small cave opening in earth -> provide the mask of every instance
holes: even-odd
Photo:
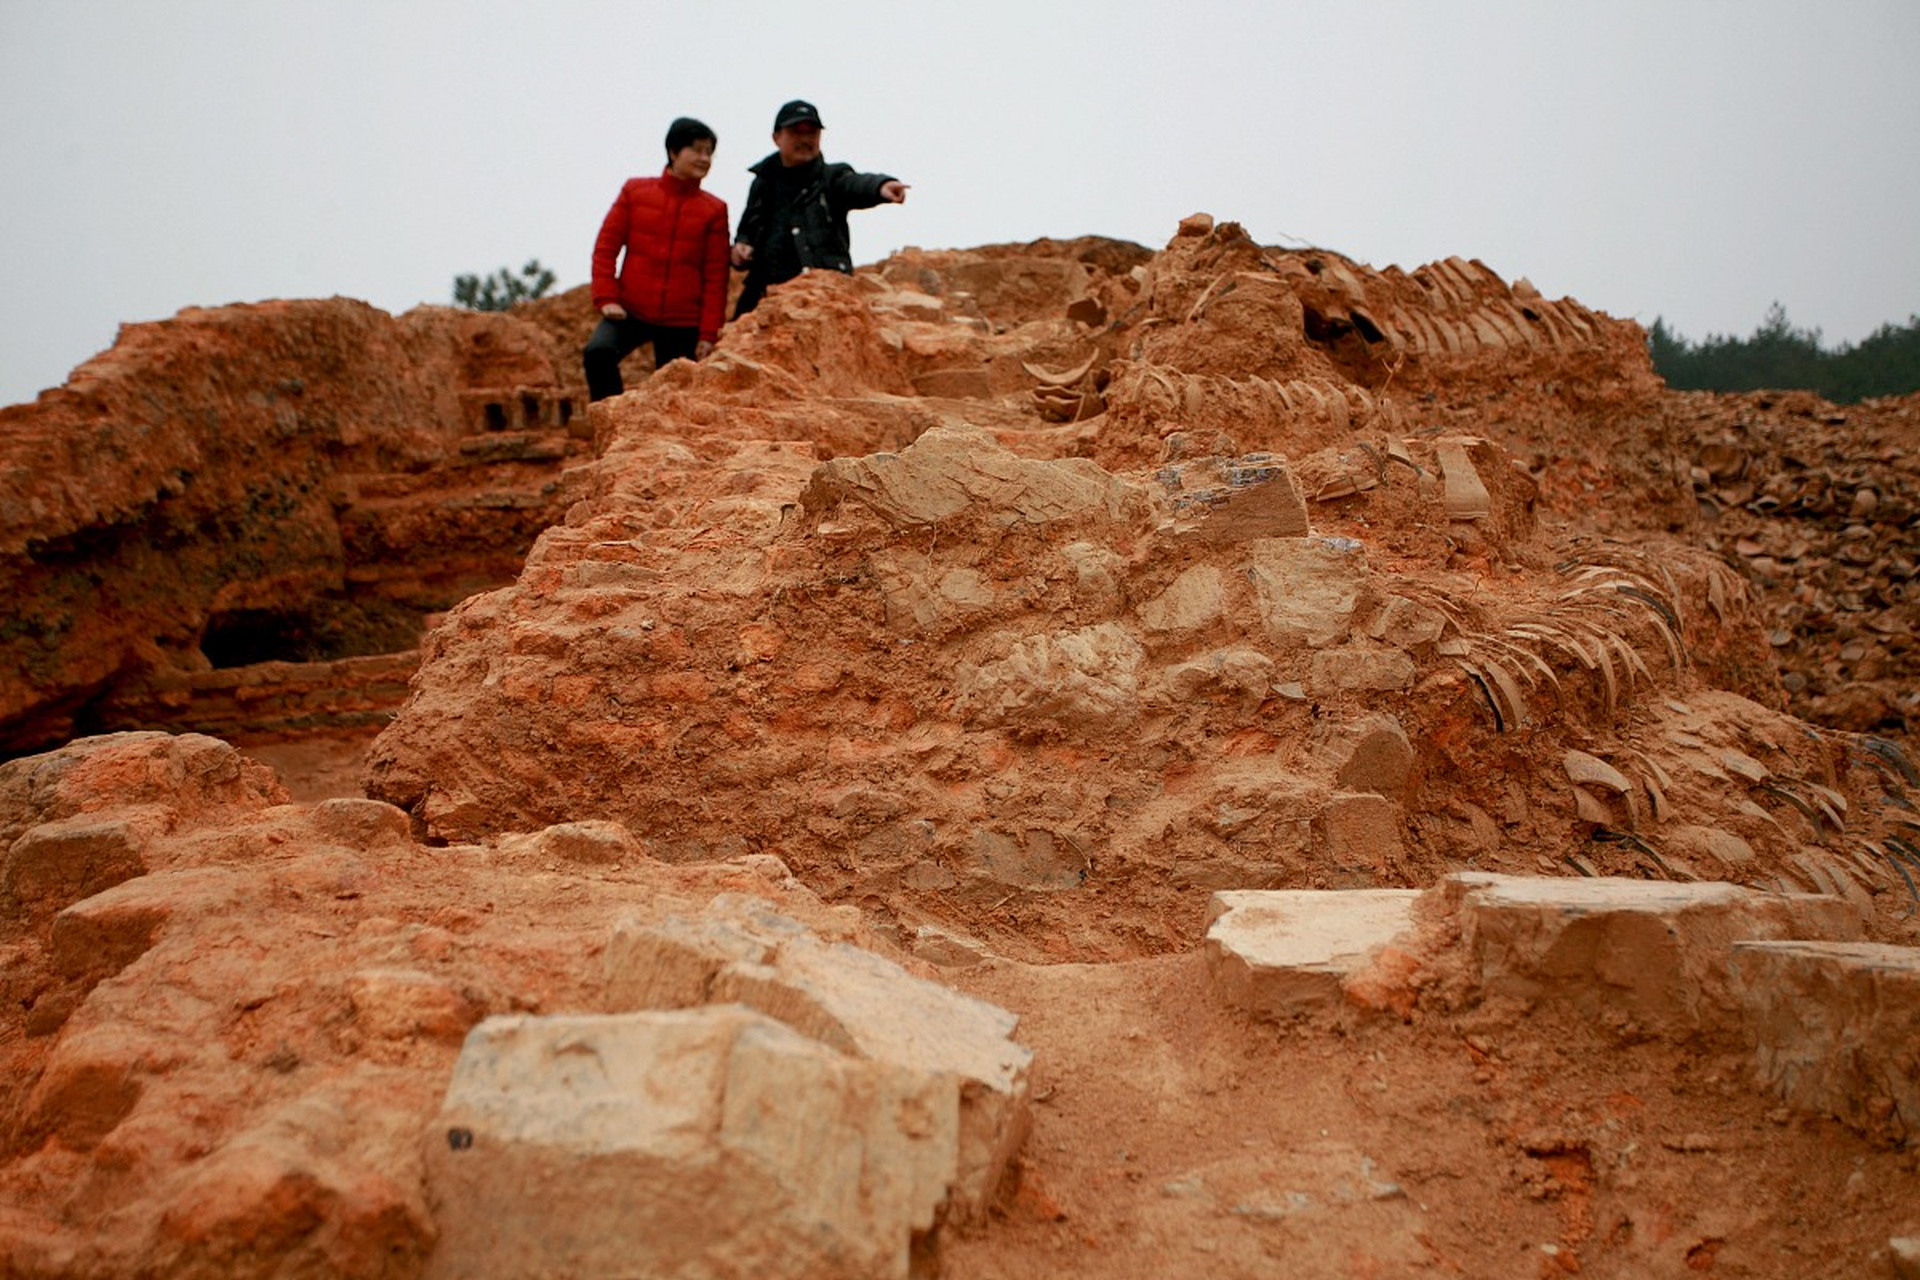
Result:
[[[299,608],[232,610],[211,617],[199,647],[214,669],[231,669],[270,661],[317,662],[405,650],[417,646],[425,628],[421,614],[390,602],[360,602],[320,600]]]

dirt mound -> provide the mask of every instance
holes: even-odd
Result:
[[[0,723],[17,751],[90,727],[195,729],[284,740],[251,756],[202,733],[105,733],[0,766],[0,1273],[422,1275],[496,1215],[460,1188],[517,1193],[477,1162],[500,1137],[444,1101],[450,1079],[495,1079],[461,1052],[511,1040],[556,1146],[512,1149],[564,1199],[602,1132],[565,1109],[634,1009],[708,1012],[645,1027],[654,1041],[754,1035],[808,1072],[841,1143],[932,1144],[939,1091],[860,1061],[862,1037],[917,1041],[854,983],[834,1002],[825,957],[973,996],[1021,1056],[1020,1124],[965,1138],[994,1156],[946,1160],[868,1254],[875,1274],[1327,1275],[1759,1274],[1884,1266],[1889,1237],[1920,1234],[1904,1093],[1784,1106],[1733,1037],[1668,1036],[1604,1015],[1620,964],[1554,950],[1552,990],[1602,989],[1529,1005],[1437,995],[1439,942],[1389,957],[1338,1019],[1275,1022],[1225,993],[1203,954],[1217,891],[1426,889],[1480,872],[1749,885],[1759,915],[1816,914],[1857,947],[1920,943],[1910,730],[1913,405],[1669,394],[1652,374],[1639,329],[1456,258],[1409,272],[1254,244],[1238,226],[1196,215],[1158,252],[1100,238],[901,254],[851,277],[815,273],[778,289],[702,363],[674,363],[588,410],[574,359],[594,316],[577,291],[494,317],[427,308],[396,319],[347,300],[225,308],[139,328],[39,403],[0,412],[0,563],[22,611],[0,647]],[[778,1261],[782,1214],[825,1186],[782,1191],[776,1151],[751,1242]],[[326,786],[371,723],[364,797]],[[808,1159],[886,1181],[855,1151],[794,1141]],[[1718,936],[1686,976],[1727,991]],[[687,1125],[671,1167],[711,1170]],[[1627,986],[1669,994],[1645,963]]]
[[[583,471],[566,524],[544,533],[515,586],[466,601],[432,639],[410,703],[372,751],[371,793],[417,815],[428,838],[458,841],[584,816],[616,820],[675,863],[751,851],[778,855],[818,892],[860,905],[897,940],[938,926],[1030,960],[1136,957],[1192,944],[1202,888],[1424,883],[1457,867],[1801,880],[1839,874],[1864,895],[1898,885],[1897,870],[1870,849],[1887,765],[1841,738],[1808,737],[1762,704],[1779,696],[1757,612],[1744,581],[1715,558],[1667,540],[1607,541],[1542,518],[1538,484],[1497,441],[1414,428],[1418,398],[1354,383],[1331,348],[1362,338],[1301,319],[1336,269],[1282,271],[1236,227],[1194,219],[1145,270],[1143,313],[1099,331],[1056,314],[996,335],[942,305],[908,307],[876,280],[813,276],[781,292],[705,365],[678,367],[593,415],[601,457]],[[1632,327],[1538,300],[1532,417],[1572,437],[1601,396],[1657,413],[1656,390]],[[1104,413],[1063,427],[948,402],[910,395],[929,357],[985,377],[1030,350],[1066,337],[1094,349],[1088,385],[1107,375]],[[1343,285],[1374,333],[1458,331],[1527,319],[1489,274],[1446,268],[1432,318]],[[1408,383],[1440,384],[1452,369],[1462,400],[1495,381],[1506,346],[1405,350]],[[1405,742],[1406,761],[1381,779],[1352,763],[1380,733]],[[1567,753],[1613,762],[1621,789],[1567,776]],[[1260,413],[1217,370],[1252,367]],[[1830,830],[1815,797],[1855,807],[1847,832]],[[1096,358],[1128,333],[1130,355]],[[1112,469],[1144,453],[1154,470]]]

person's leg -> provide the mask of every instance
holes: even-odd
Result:
[[[621,394],[625,387],[619,369],[621,360],[648,339],[650,328],[632,317],[619,321],[603,318],[596,327],[583,352],[583,363],[588,384],[590,402]]]
[[[653,339],[656,370],[675,358],[694,359],[698,341],[698,327],[661,327],[655,329]]]

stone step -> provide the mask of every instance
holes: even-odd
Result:
[[[1428,890],[1224,891],[1213,895],[1205,946],[1218,990],[1230,1005],[1279,1021],[1358,1006],[1406,1011],[1418,999],[1438,1008],[1501,1004],[1520,1014],[1545,1004],[1577,1011],[1626,1034],[1681,1038],[1700,1033],[1734,1034],[1740,1025],[1740,1005],[1729,987],[1728,958],[1734,943],[1747,940],[1849,941],[1861,937],[1861,921],[1849,902],[1828,896],[1768,893],[1723,883],[1671,883],[1622,878],[1570,879],[1457,872]]]
[[[604,986],[609,1012],[736,1003],[756,1009],[835,1050],[858,1058],[958,1080],[963,1089],[949,1217],[983,1217],[1029,1125],[1031,1051],[1012,1040],[1017,1015],[917,976],[882,957],[845,943],[826,942],[764,900],[742,895],[721,895],[698,920],[672,917],[658,924],[621,921],[603,953]]]
[[[1832,1116],[1879,1142],[1920,1141],[1920,949],[1862,942],[1736,942],[1729,957],[1734,989],[1756,1050],[1756,1069],[1762,1082],[1795,1109]]]
[[[1383,947],[1411,928],[1413,905],[1422,896],[1418,890],[1268,891],[1217,891],[1210,900],[1205,950],[1217,989],[1230,1004],[1255,1016],[1280,1021],[1341,1010],[1347,982],[1370,967]]]
[[[1572,879],[1457,873],[1434,886],[1437,914],[1452,918],[1467,1001],[1508,1001],[1525,1010],[1547,1002],[1608,1022],[1623,1034],[1677,1037],[1738,1027],[1738,1006],[1728,986],[1728,958],[1734,942],[1748,940],[1851,940],[1861,937],[1862,923],[1849,902],[1832,896],[1767,893],[1720,882],[1674,883],[1611,877]]]

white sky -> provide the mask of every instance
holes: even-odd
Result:
[[[1911,0],[1512,0],[1232,3],[842,0],[811,4],[722,0],[0,0],[0,405],[27,399],[112,342],[118,322],[163,318],[186,306],[342,293],[393,311],[449,299],[453,276],[541,259],[566,287],[586,281],[592,236],[624,177],[658,172],[666,124],[678,113],[704,118],[722,140],[710,186],[738,214],[780,101],[807,96],[823,112],[828,157],[910,181],[910,203],[854,216],[855,260],[869,262],[905,244],[945,248],[1097,232],[1160,246],[1190,211],[1240,220],[1264,243],[1317,243],[1377,267],[1461,255],[1621,317],[1666,319],[1687,337],[1751,333],[1772,301],[1837,345],[1920,311],[1920,5]]]

